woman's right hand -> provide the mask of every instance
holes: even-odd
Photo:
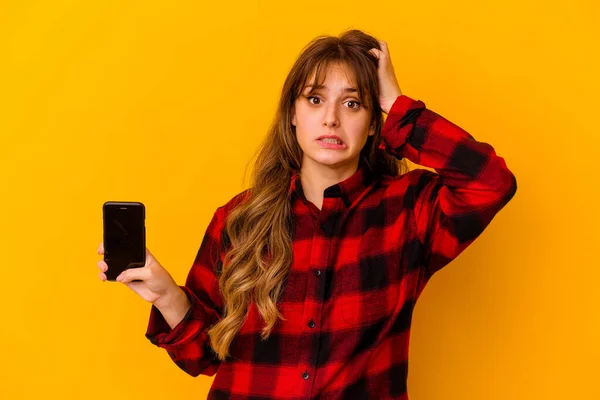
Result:
[[[146,261],[144,267],[130,268],[124,271],[117,277],[117,281],[123,283],[145,300],[154,304],[161,302],[162,299],[166,299],[181,290],[169,273],[154,257],[146,248]],[[105,273],[109,267],[105,261],[101,260],[97,263],[100,270],[99,276],[104,282],[107,278]],[[104,251],[103,243],[99,243],[98,254],[103,255]]]

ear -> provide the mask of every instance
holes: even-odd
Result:
[[[293,126],[296,126],[296,119],[295,110],[295,106],[292,106],[291,111],[291,122]]]
[[[369,127],[369,131],[368,136],[373,136],[375,132],[375,121],[373,120],[370,125]]]

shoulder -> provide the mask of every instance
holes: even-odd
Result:
[[[230,198],[230,199],[223,204],[219,206],[215,212],[219,216],[221,220],[224,220],[227,215],[236,207],[244,201],[248,199],[251,193],[251,189],[247,189]]]
[[[226,247],[230,244],[229,237],[226,231],[225,226],[228,216],[233,209],[243,201],[249,197],[250,192],[249,188],[235,195],[223,204],[217,207],[207,228],[207,232],[209,232],[210,236],[219,240],[224,247]]]

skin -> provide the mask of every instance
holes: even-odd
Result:
[[[345,67],[339,64],[331,64],[327,70],[323,88],[318,90],[309,97],[306,97],[310,87],[304,88],[302,95],[297,98],[292,109],[292,123],[296,128],[296,138],[303,152],[303,156],[300,177],[306,198],[320,209],[323,201],[323,192],[326,188],[351,176],[357,169],[361,150],[364,146],[368,137],[375,133],[371,121],[371,111],[363,107],[358,98],[351,74]],[[325,134],[336,134],[344,143],[344,149],[323,148],[316,138]],[[352,88],[353,92],[348,92],[344,88]],[[313,78],[310,78],[309,85],[313,84]]]
[[[338,63],[330,65],[326,72],[326,78],[322,87],[307,98],[310,87],[314,80],[314,74],[301,94],[296,100],[292,109],[292,123],[296,128],[296,138],[303,152],[300,179],[306,198],[320,210],[322,206],[323,193],[326,188],[352,176],[357,170],[361,151],[368,137],[374,135],[374,127],[371,123],[371,111],[363,107],[357,96],[353,73],[343,65]],[[380,42],[381,50],[373,49],[369,51],[379,59],[380,104],[384,112],[388,113],[394,101],[401,93],[393,68],[385,42]],[[323,148],[316,139],[323,134],[334,134],[340,137],[346,147],[342,149]],[[353,87],[354,92],[345,89]]]
[[[374,134],[370,112],[361,107],[356,110],[358,99],[355,93],[344,93],[343,89],[351,86],[353,77],[342,65],[330,65],[325,83],[326,89],[321,89],[312,95],[323,100],[307,99],[302,95],[297,99],[293,108],[292,122],[296,128],[297,139],[304,153],[301,175],[301,182],[308,200],[321,208],[325,188],[346,179],[355,173],[357,169],[360,151],[366,142],[368,136]],[[182,320],[191,305],[188,298],[169,273],[147,249],[145,267],[129,269],[120,274],[117,280],[128,287],[145,300],[157,307],[172,329]],[[384,113],[388,114],[396,98],[402,94],[394,72],[386,42],[380,41],[381,51],[374,48],[368,51],[379,59],[378,74],[380,94],[379,103]],[[331,133],[339,135],[347,146],[342,150],[324,149],[316,141],[317,137]],[[106,281],[107,264],[102,259],[97,263],[100,281]],[[104,246],[101,242],[97,250],[99,255],[104,255]]]

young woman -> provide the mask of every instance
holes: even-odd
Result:
[[[472,242],[516,193],[516,178],[490,145],[475,140],[469,133],[425,107],[424,103],[401,93],[386,43],[354,29],[337,37],[321,36],[304,48],[285,81],[275,121],[261,147],[254,171],[251,188],[238,194],[215,211],[184,286],[179,287],[149,251],[145,267],[126,270],[118,279],[152,304],[146,338],[166,350],[175,363],[189,375],[216,375],[208,398],[217,399],[407,399],[408,352],[411,319],[416,300],[433,274],[459,255]],[[403,158],[435,170],[415,169],[407,173]],[[105,280],[106,263],[99,261],[100,278]]]

